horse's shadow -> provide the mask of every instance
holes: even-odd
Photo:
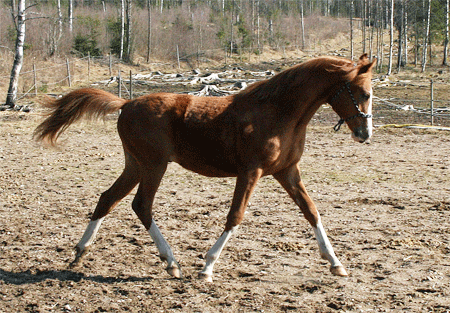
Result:
[[[0,269],[0,281],[9,284],[17,285],[34,284],[49,280],[69,281],[78,282],[82,280],[91,281],[99,283],[109,284],[129,282],[140,282],[152,280],[154,279],[151,277],[136,277],[132,276],[126,277],[107,277],[99,275],[93,276],[78,272],[69,270],[47,270],[39,271],[41,270],[34,271],[28,270],[21,272],[13,272]]]

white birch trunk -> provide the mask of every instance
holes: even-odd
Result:
[[[304,11],[303,0],[300,0],[301,19],[301,27],[302,45],[302,50],[306,49],[305,48],[305,35],[304,18]]]
[[[69,30],[71,34],[73,30],[73,0],[69,0],[68,7],[68,14],[69,26]]]
[[[404,55],[403,64],[405,67],[408,63],[408,4],[409,4],[408,0],[404,0],[404,37],[403,41],[404,45]]]
[[[150,59],[151,50],[151,46],[152,28],[152,17],[151,8],[151,4],[150,0],[147,0],[148,12],[148,37],[147,56],[147,63],[148,63]]]
[[[394,0],[391,0],[390,13],[390,38],[389,55],[389,59],[387,75],[390,75],[392,72],[393,51],[393,47],[394,39],[393,40],[394,34]]]
[[[447,0],[446,3],[446,28],[445,33],[444,48],[443,65],[447,66],[448,64],[448,52],[449,34],[449,18],[450,4],[450,0]]]
[[[429,40],[430,26],[430,22],[431,4],[431,0],[428,0],[427,18],[426,25],[426,30],[423,47],[422,63],[422,67],[421,72],[424,72],[426,67],[427,55],[428,44]]]
[[[119,59],[121,60],[123,59],[124,41],[124,37],[125,33],[124,29],[125,23],[125,6],[124,1],[126,0],[121,0],[121,8],[120,15],[121,27],[120,44]]]
[[[16,22],[17,30],[17,36],[15,46],[15,56],[12,69],[11,71],[10,82],[6,101],[6,105],[10,107],[14,107],[15,102],[17,98],[18,84],[19,77],[20,73],[23,63],[23,55],[24,51],[23,49],[25,38],[25,0],[19,0],[18,5],[17,24]]]
[[[354,53],[353,48],[353,20],[354,8],[354,4],[353,0],[351,0],[350,3],[350,58],[352,61]]]
[[[126,49],[127,47],[126,54],[126,58],[125,58],[127,62],[131,62],[132,57],[131,56],[132,50],[131,52],[132,41],[131,37],[132,19],[131,14],[132,4],[132,0],[127,0],[127,6],[126,10],[127,15],[126,18],[127,27],[126,36],[126,44],[127,42]]]

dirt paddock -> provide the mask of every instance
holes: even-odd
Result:
[[[174,164],[170,165],[156,198],[154,212],[159,227],[171,245],[184,271],[184,279],[178,280],[169,277],[157,255],[155,246],[131,209],[132,195],[127,197],[105,220],[94,245],[82,267],[70,271],[67,266],[74,256],[73,248],[83,233],[100,194],[118,177],[123,166],[123,156],[113,116],[104,122],[75,124],[63,136],[59,150],[42,147],[31,140],[32,131],[40,119],[36,114],[0,112],[0,161],[2,165],[0,176],[0,312],[285,312],[450,312],[450,133],[401,129],[377,129],[370,145],[353,143],[345,126],[339,133],[332,132],[332,126],[311,126],[308,133],[307,148],[302,161],[303,179],[322,216],[322,220],[337,254],[349,273],[347,278],[334,277],[329,273],[328,263],[320,259],[312,230],[291,200],[272,177],[263,178],[253,195],[243,223],[235,237],[231,239],[215,268],[214,284],[197,281],[197,272],[203,267],[205,254],[221,233],[234,189],[234,179],[210,179],[188,172]]]

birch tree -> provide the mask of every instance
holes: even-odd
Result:
[[[147,63],[149,62],[150,58],[151,50],[152,24],[152,18],[151,5],[151,1],[149,0],[147,0],[148,18],[148,36],[147,41],[148,39],[147,52]]]
[[[302,50],[306,49],[305,48],[305,35],[304,18],[304,13],[303,0],[300,0],[300,4],[301,22],[301,27],[302,45]]]
[[[57,27],[55,26],[54,30],[51,35],[50,42],[51,42],[50,55],[54,55],[57,54],[59,41],[61,40],[63,29],[63,21],[61,7],[61,0],[57,0]]]
[[[350,3],[350,59],[353,59],[354,52],[353,51],[353,20],[354,8],[354,4],[353,0],[351,0]]]
[[[124,1],[126,0],[121,0],[120,20],[121,26],[120,42],[120,46],[119,59],[122,60],[123,58],[124,43],[125,27],[125,5]]]
[[[423,45],[422,58],[422,66],[421,71],[424,72],[425,70],[427,58],[427,52],[429,39],[430,31],[430,23],[431,15],[430,17],[431,9],[431,0],[428,0],[427,18],[426,23],[426,28],[424,41]]]
[[[403,64],[405,67],[408,62],[408,22],[409,24],[408,18],[409,0],[403,0],[404,10],[404,17],[403,15],[404,23],[403,22],[404,32],[403,30],[404,37],[403,41],[404,47],[404,55]]]
[[[24,52],[23,48],[25,39],[25,13],[26,7],[25,0],[19,0],[17,8],[17,16],[14,12],[14,6],[12,9],[12,13],[16,29],[17,35],[15,45],[15,56],[12,69],[11,71],[9,88],[6,101],[6,105],[12,108],[14,107],[17,98],[18,82],[20,73],[23,63],[23,56]]]
[[[132,21],[131,13],[132,7],[132,0],[125,0],[127,1],[126,12],[126,49],[127,47],[126,53],[126,57],[125,59],[128,63],[132,61],[132,40],[131,35]]]
[[[402,61],[403,55],[403,42],[404,22],[404,18],[403,20],[404,12],[404,1],[402,0],[400,2],[400,13],[398,29],[398,44],[397,67],[397,71],[400,72],[400,70],[403,65],[403,59]]]
[[[449,33],[449,18],[450,4],[450,0],[446,0],[446,10],[445,12],[446,16],[446,20],[445,24],[446,24],[445,32],[443,60],[443,65],[447,66],[448,64],[448,53]]]
[[[392,74],[393,50],[394,38],[393,40],[394,34],[394,0],[391,0],[390,9],[390,22],[389,20],[390,36],[389,55],[389,60],[387,74],[388,75]]]
[[[69,28],[69,32],[72,33],[73,29],[73,0],[69,0],[68,3],[68,16]]]

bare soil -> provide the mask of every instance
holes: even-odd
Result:
[[[204,255],[221,233],[234,189],[234,179],[214,179],[202,177],[171,163],[156,198],[154,210],[155,218],[184,270],[184,278],[179,280],[169,277],[157,255],[155,246],[131,209],[132,195],[127,197],[105,220],[91,251],[80,268],[69,270],[68,265],[74,258],[73,248],[83,233],[99,196],[120,175],[123,165],[121,144],[115,129],[116,115],[100,123],[83,123],[72,126],[62,138],[60,149],[49,149],[31,141],[33,129],[42,118],[36,113],[0,112],[0,191],[0,312],[299,312],[450,312],[450,133],[430,130],[378,129],[370,145],[352,142],[345,126],[338,134],[331,131],[336,116],[324,108],[315,118],[309,130],[306,150],[302,162],[304,181],[322,216],[323,222],[337,254],[349,273],[347,279],[330,275],[327,262],[321,260],[312,230],[295,205],[273,178],[265,177],[258,185],[237,235],[231,239],[215,268],[214,284],[197,281],[197,273],[204,264]]]

